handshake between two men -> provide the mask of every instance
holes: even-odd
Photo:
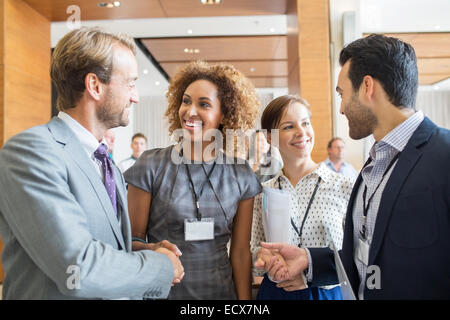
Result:
[[[267,271],[270,278],[277,283],[277,287],[282,288],[286,291],[292,291],[305,289],[307,287],[302,276],[303,272],[308,268],[308,256],[305,249],[283,243],[271,243],[261,242],[261,247],[257,254],[257,258],[254,264],[256,268]]]

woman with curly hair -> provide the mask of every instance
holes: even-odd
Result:
[[[204,62],[192,62],[179,70],[172,80],[167,93],[169,105],[166,114],[169,120],[171,134],[182,130],[181,141],[173,146],[146,151],[124,175],[129,187],[128,192],[129,208],[133,237],[133,251],[152,248],[152,244],[165,239],[177,246],[182,253],[180,257],[185,273],[183,280],[172,288],[168,299],[251,299],[251,265],[250,240],[254,196],[261,192],[261,186],[249,165],[228,157],[216,144],[226,140],[224,133],[228,130],[246,130],[252,128],[259,108],[259,103],[253,86],[247,78],[232,66],[223,64],[211,65]],[[211,130],[220,133],[213,138],[207,133]],[[231,237],[230,254],[226,247]],[[174,161],[174,154],[179,156],[180,162]]]

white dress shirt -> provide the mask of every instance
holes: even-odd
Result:
[[[359,234],[362,229],[363,205],[363,194],[364,186],[367,186],[367,193],[366,206],[369,199],[374,196],[368,208],[366,224],[366,232],[369,244],[370,245],[372,240],[376,222],[378,210],[383,192],[391,174],[395,168],[397,161],[394,164],[388,171],[383,180],[383,175],[396,154],[403,151],[409,140],[424,118],[422,111],[418,111],[391,131],[384,137],[373,145],[369,153],[372,161],[362,169],[361,174],[363,180],[359,187],[353,208],[352,216],[354,228],[353,232],[354,240],[354,261],[357,267],[360,279],[360,285],[358,289],[358,296],[360,300],[364,299],[365,280],[368,266],[366,265],[357,258],[356,251],[358,247],[358,240]]]
[[[87,155],[91,161],[94,168],[102,179],[104,183],[104,178],[103,174],[102,165],[100,161],[94,157],[94,153],[97,149],[101,143],[107,144],[106,143],[103,138],[100,143],[95,137],[95,136],[69,115],[67,113],[60,111],[57,116],[60,119],[70,128],[80,142]]]

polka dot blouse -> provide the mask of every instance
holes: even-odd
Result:
[[[322,162],[318,168],[301,179],[294,188],[286,176],[281,171],[278,175],[262,184],[264,187],[280,189],[290,193],[290,214],[294,223],[299,231],[303,220],[307,207],[319,178],[322,178],[306,219],[301,234],[301,239],[291,224],[290,226],[290,244],[298,245],[301,243],[301,247],[326,247],[332,240],[338,249],[341,249],[343,238],[343,228],[348,202],[353,185],[352,181],[348,177],[331,171]],[[251,250],[254,263],[255,262],[257,253],[260,248],[260,241],[266,241],[264,231],[262,220],[262,193],[255,196],[254,205],[251,244]],[[254,272],[256,276],[261,276],[264,272],[255,269]]]

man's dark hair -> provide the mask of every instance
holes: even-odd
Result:
[[[134,134],[131,140],[132,141],[136,138],[143,138],[147,143],[147,139],[145,135],[141,133],[138,133]]]
[[[384,90],[387,94],[391,103],[397,107],[401,106],[415,108],[415,104],[418,85],[418,78],[417,61],[415,52],[412,46],[396,38],[380,35],[372,34],[364,38],[359,39],[347,45],[340,53],[339,63],[342,66],[350,59],[350,66],[348,74],[351,81],[354,92],[358,90],[365,75],[369,75],[380,82]]]

